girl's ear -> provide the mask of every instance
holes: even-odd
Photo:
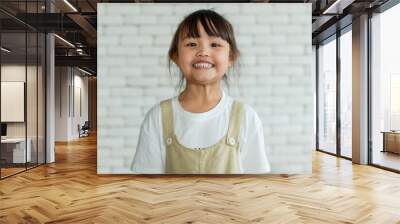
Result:
[[[229,58],[229,67],[233,65],[238,57],[240,55],[234,54],[232,54]]]
[[[177,53],[175,53],[171,55],[171,60],[177,65],[178,65],[177,60],[178,62],[178,58]]]
[[[229,62],[229,67],[231,67],[234,63],[234,61],[230,59]]]

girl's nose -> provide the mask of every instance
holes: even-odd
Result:
[[[207,47],[201,46],[198,51],[197,54],[197,56],[209,56],[209,51]]]

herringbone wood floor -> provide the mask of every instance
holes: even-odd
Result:
[[[313,175],[281,176],[277,175],[251,176],[247,175],[231,176],[160,176],[108,175],[100,176],[96,174],[96,138],[91,137],[73,142],[56,145],[56,163],[40,167],[0,181],[0,223],[180,223],[372,223],[400,223],[400,175],[372,167],[355,165],[348,161],[317,152],[313,155]]]

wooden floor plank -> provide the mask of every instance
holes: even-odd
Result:
[[[400,175],[373,167],[353,164],[349,161],[318,152],[313,153],[313,175],[236,175],[232,176],[180,175],[157,176],[137,175],[96,175],[96,140],[95,135],[72,142],[56,144],[56,163],[42,166],[0,181],[0,223],[213,223],[386,223],[400,223]]]

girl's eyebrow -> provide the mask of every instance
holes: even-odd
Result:
[[[224,39],[222,37],[218,36],[209,36],[209,40],[210,39],[214,41],[218,40],[219,41],[224,41]],[[201,37],[188,37],[190,36],[183,38],[182,41],[193,41],[198,39]]]
[[[184,44],[191,42],[198,42],[194,39],[192,38],[187,38],[183,40],[182,39],[181,43]]]
[[[189,40],[194,40],[199,38],[192,37],[188,37],[190,36],[183,38],[182,41]]]
[[[218,36],[210,36],[209,35],[210,39],[216,40],[214,39],[220,40],[224,40],[222,37]]]

